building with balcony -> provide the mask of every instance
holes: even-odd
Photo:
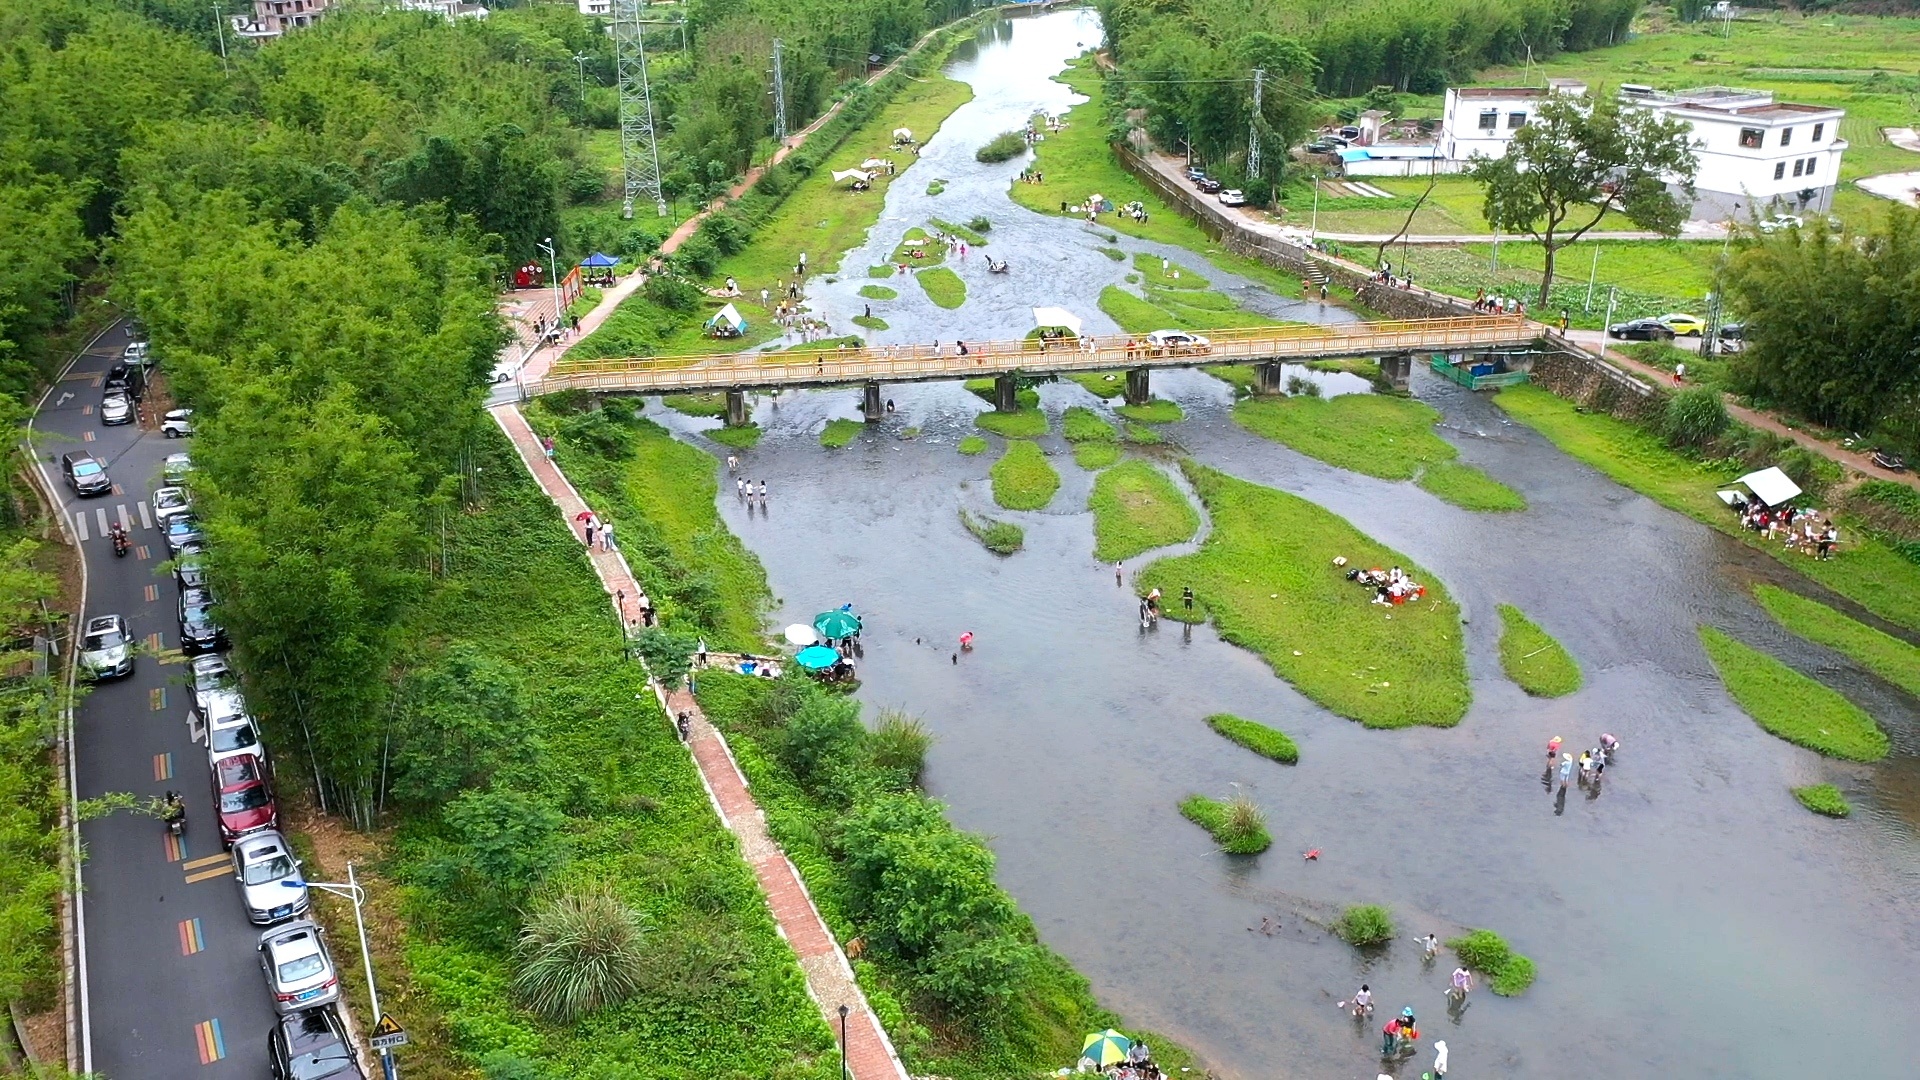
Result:
[[[1830,211],[1846,143],[1840,136],[1843,109],[1775,101],[1772,92],[1715,86],[1664,93],[1642,85],[1624,84],[1619,91],[1620,100],[1685,121],[1691,127],[1698,166],[1692,217],[1697,220],[1744,220],[1755,214],[1764,217],[1777,212]]]
[[[290,30],[307,26],[319,20],[331,5],[332,0],[253,0],[253,15],[231,16],[230,23],[232,32],[243,38],[258,39],[277,37]]]

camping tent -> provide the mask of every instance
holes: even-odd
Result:
[[[582,261],[579,265],[584,268],[597,269],[612,268],[618,266],[618,259],[600,252],[595,252]]]
[[[903,127],[894,129],[892,135],[892,139],[896,142],[913,142],[913,135],[910,129]]]
[[[748,325],[733,304],[729,303],[705,323],[708,332],[716,336],[739,336],[745,333]]]
[[[1069,330],[1077,337],[1082,333],[1082,320],[1070,312],[1060,307],[1034,307],[1033,312],[1036,326],[1042,328],[1064,328]]]
[[[835,183],[839,183],[851,179],[863,182],[871,181],[873,174],[856,169],[838,171],[832,172],[832,178]]]
[[[1796,484],[1778,467],[1771,467],[1741,476],[1737,482],[1747,487],[1761,502],[1770,507],[1783,505],[1802,493],[1802,489]]]

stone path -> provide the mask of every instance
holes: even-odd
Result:
[[[847,1062],[852,1080],[910,1080],[891,1043],[856,982],[846,957],[816,909],[796,868],[775,842],[723,735],[708,722],[696,701],[684,688],[664,694],[656,681],[652,686],[670,715],[689,713],[689,746],[695,764],[721,821],[737,836],[742,854],[753,870],[781,934],[793,949],[805,976],[807,989],[838,1039],[840,1006],[847,1006]],[[576,516],[589,508],[561,471],[545,457],[539,440],[515,405],[503,404],[489,410],[511,440],[526,468],[549,496],[571,530]],[[587,554],[612,603],[617,593],[636,597],[642,592],[620,552],[593,551]],[[619,611],[624,622],[631,612]]]

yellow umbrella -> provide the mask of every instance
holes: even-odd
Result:
[[[1104,1031],[1090,1034],[1085,1039],[1081,1056],[1093,1062],[1096,1066],[1103,1067],[1124,1062],[1132,1045],[1130,1039],[1112,1028]]]

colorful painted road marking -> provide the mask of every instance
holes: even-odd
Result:
[[[162,831],[163,842],[168,862],[178,862],[185,858],[187,850],[183,836],[176,836],[170,831]]]
[[[158,601],[158,589],[157,585],[149,584],[144,587],[145,600],[150,603]]]
[[[149,547],[145,545],[140,545],[135,548],[135,553],[138,560],[147,560],[151,558],[151,553]]]
[[[205,944],[201,921],[198,917],[178,922],[178,929],[182,955],[190,956],[204,950]]]
[[[83,408],[83,415],[92,415],[94,411],[94,407],[91,405],[85,405]]]
[[[95,441],[96,437],[95,432],[88,430],[83,432],[83,441],[90,443]]]
[[[154,755],[153,764],[155,781],[160,782],[172,779],[174,774],[173,767],[173,755],[170,751]]]
[[[151,711],[163,711],[166,706],[166,692],[165,687],[159,687],[150,690],[149,694]]]
[[[163,647],[161,635],[158,631],[148,635],[145,640],[145,644],[150,652],[155,653],[159,652]]]
[[[226,1054],[220,1022],[217,1018],[198,1023],[195,1027],[195,1033],[202,1065],[209,1065],[224,1058]]]
[[[186,873],[185,881],[190,884],[230,874],[232,870],[231,860],[225,854],[217,854],[182,863],[182,868]]]

